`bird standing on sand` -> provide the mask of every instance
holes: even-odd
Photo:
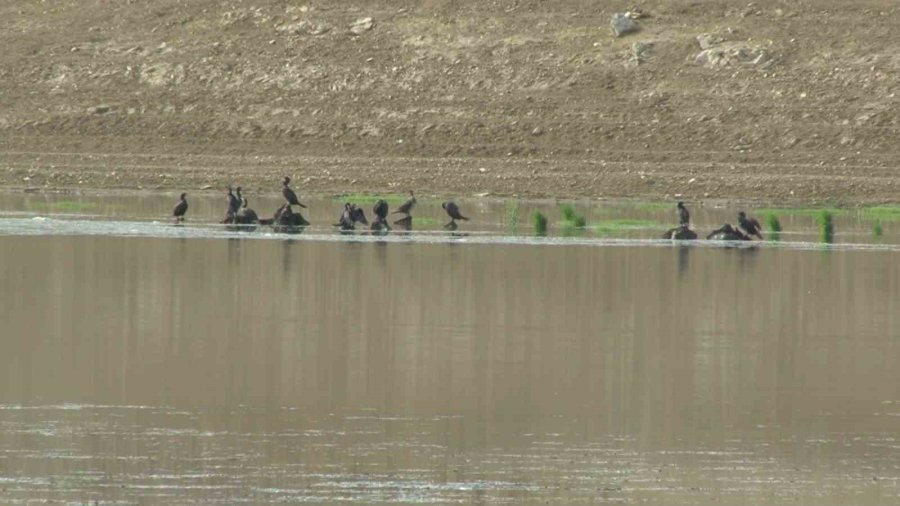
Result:
[[[188,203],[186,199],[186,193],[181,193],[179,202],[176,205],[173,210],[173,215],[176,222],[180,222],[184,220],[184,217],[188,208]]]
[[[685,207],[683,202],[679,201],[677,204],[677,208],[679,215],[679,224],[685,227],[689,226],[690,220],[690,214],[687,208]]]
[[[285,176],[283,182],[283,188],[282,192],[284,197],[289,205],[297,205],[302,208],[306,208],[305,204],[300,203],[295,192],[288,186],[291,180],[289,176]]]
[[[761,241],[763,238],[760,231],[762,227],[758,221],[752,217],[748,218],[743,210],[738,213],[738,219],[740,228],[744,230],[749,236],[757,236]]]
[[[458,207],[456,203],[451,201],[443,202],[442,206],[450,217],[451,217],[451,221],[445,225],[445,229],[446,228],[454,230],[457,228],[456,220],[461,220],[468,221],[469,218],[462,216],[460,212]]]
[[[410,190],[409,195],[410,193],[410,199],[409,199],[397,208],[397,210],[392,214],[397,214],[397,213],[409,215],[414,206],[416,205],[417,201],[414,195],[413,191]]]

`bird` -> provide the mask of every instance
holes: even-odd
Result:
[[[353,214],[353,206],[349,203],[345,203],[338,221],[339,222],[334,225],[341,228],[341,230],[353,230],[355,227]]]
[[[404,230],[409,231],[412,229],[413,220],[412,216],[408,215],[404,217],[393,222],[394,225]]]
[[[289,205],[297,205],[303,208],[307,208],[304,204],[300,203],[295,192],[288,186],[291,180],[289,176],[285,176],[283,182],[283,188],[282,192],[284,197]]]
[[[375,216],[382,219],[382,220],[386,218],[389,212],[389,205],[387,201],[383,199],[379,199],[373,207],[373,212]]]
[[[227,192],[228,206],[226,212],[226,216],[222,223],[230,224],[234,222],[235,216],[241,205],[240,201],[237,198],[234,194],[231,186],[227,186]]]
[[[750,240],[750,237],[746,236],[739,230],[735,228],[730,224],[725,224],[720,228],[713,231],[707,235],[706,239],[711,239],[731,241],[745,241]]]
[[[372,223],[370,228],[377,231],[382,230],[390,230],[390,227],[386,220],[386,218],[389,212],[389,205],[386,200],[380,199],[375,204],[373,208],[373,213],[375,214],[375,218]]]
[[[173,216],[175,217],[175,221],[179,222],[184,220],[184,216],[188,209],[188,203],[186,199],[187,192],[180,195],[180,199],[173,209]]]
[[[359,207],[354,204],[351,204],[351,212],[350,216],[354,223],[361,223],[367,226],[369,223],[366,217],[363,209]]]
[[[457,228],[456,220],[464,220],[468,222],[469,218],[462,216],[460,212],[458,207],[456,203],[451,201],[443,202],[442,206],[450,217],[451,217],[451,221],[445,225],[445,229],[446,228],[454,230]]]
[[[240,224],[254,224],[260,222],[257,213],[252,209],[248,207],[248,202],[246,198],[242,198],[243,205],[236,215],[236,222]]]
[[[409,215],[414,206],[416,205],[417,201],[412,190],[408,193],[410,194],[410,199],[409,199],[397,208],[397,209],[393,214],[399,213],[401,214],[405,214]]]
[[[679,201],[677,204],[677,209],[679,213],[679,224],[683,226],[689,226],[690,220],[690,214],[687,208],[685,207],[683,202]]]
[[[760,231],[762,227],[756,219],[752,217],[748,218],[743,210],[738,213],[738,219],[740,228],[744,230],[749,236],[757,236],[761,241],[763,238]]]
[[[668,230],[664,233],[662,237],[663,239],[682,240],[692,240],[697,239],[697,233],[684,226],[680,226]]]

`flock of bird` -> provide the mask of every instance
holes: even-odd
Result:
[[[730,224],[726,224],[707,235],[706,239],[736,241],[750,241],[754,236],[761,240],[763,237],[761,232],[762,227],[758,221],[752,217],[748,217],[744,211],[738,212],[738,227],[735,227]],[[663,235],[663,239],[673,239],[688,240],[697,239],[697,233],[690,229],[690,213],[683,202],[678,202],[676,208],[679,218],[679,226],[668,230]]]
[[[300,202],[295,192],[290,187],[291,177],[285,176],[282,183],[282,194],[285,200],[270,219],[261,219],[253,209],[249,208],[247,199],[243,196],[240,185],[235,189],[227,187],[227,211],[222,223],[236,225],[271,225],[278,231],[288,231],[296,227],[306,226],[310,224],[299,211],[293,211],[293,205],[304,209],[308,207]],[[373,211],[375,218],[370,224],[363,209],[351,203],[345,203],[335,226],[344,231],[354,230],[358,224],[369,226],[372,231],[390,231],[391,227],[387,219],[390,213],[406,215],[392,223],[405,230],[412,230],[412,211],[417,203],[414,193],[410,190],[410,197],[392,213],[386,200],[380,199],[374,204]],[[741,210],[738,214],[738,227],[726,224],[707,235],[707,239],[738,241],[746,241],[756,237],[763,240],[760,223],[754,218],[748,216]],[[690,213],[683,202],[678,202],[676,208],[679,218],[679,226],[668,230],[663,235],[663,239],[696,240],[698,235],[690,227]],[[462,215],[457,204],[451,200],[441,204],[451,220],[444,227],[450,230],[457,230],[457,220],[466,221],[470,219]],[[183,192],[173,210],[176,223],[183,221],[188,209],[187,194]]]
[[[248,207],[248,201],[242,194],[242,188],[227,187],[227,210],[222,223],[236,225],[271,225],[278,231],[287,231],[293,228],[306,226],[310,224],[299,211],[293,211],[293,205],[304,209],[308,207],[300,202],[295,192],[290,187],[291,177],[285,176],[282,183],[282,194],[286,202],[277,209],[271,219],[261,219],[254,210]],[[378,200],[373,207],[374,218],[370,225],[363,209],[351,203],[345,203],[336,226],[345,231],[354,230],[358,224],[367,225],[374,231],[387,231],[392,229],[387,219],[389,214],[401,214],[406,215],[392,223],[405,230],[412,230],[412,217],[411,213],[417,202],[415,195],[410,190],[410,198],[401,205],[393,213],[389,213],[389,203],[382,199]],[[470,219],[462,215],[457,204],[449,200],[441,205],[451,219],[444,227],[452,231],[458,228],[457,220],[466,221]],[[173,210],[173,215],[176,223],[183,221],[188,209],[187,194],[183,192]]]

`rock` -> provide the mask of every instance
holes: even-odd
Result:
[[[332,28],[328,25],[323,23],[316,23],[308,20],[304,20],[299,22],[276,26],[276,32],[292,35],[302,36],[305,35],[319,36],[328,32]]]
[[[351,33],[358,36],[372,29],[374,25],[374,20],[370,17],[365,17],[367,18],[362,18],[356,21],[351,25],[350,30]]]
[[[539,136],[543,134],[544,132],[544,130],[540,127],[536,127],[531,131],[531,135],[535,136]]]
[[[758,66],[762,68],[768,68],[774,61],[773,57],[765,48],[744,43],[728,43],[722,45],[703,50],[695,56],[694,62],[707,67],[721,67],[737,65],[746,66]]]
[[[87,113],[93,115],[102,115],[107,114],[112,112],[113,110],[112,106],[104,104],[93,106],[87,109]]]
[[[614,13],[611,19],[611,26],[614,34],[618,37],[631,33],[639,31],[640,28],[629,13]]]
[[[701,50],[706,50],[718,45],[725,41],[723,38],[717,35],[711,34],[701,34],[696,37],[696,40]]]

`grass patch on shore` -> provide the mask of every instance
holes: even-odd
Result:
[[[900,206],[874,206],[861,209],[859,214],[862,219],[865,219],[881,221],[900,221]]]
[[[631,207],[642,210],[649,211],[655,211],[672,210],[676,208],[676,202],[658,202],[648,201],[646,202],[636,202],[629,204]]]
[[[609,220],[604,220],[601,222],[589,225],[588,228],[603,232],[611,232],[635,230],[667,230],[669,227],[658,221],[642,219],[613,219]]]
[[[373,204],[382,199],[388,202],[389,206],[393,207],[401,205],[410,198],[409,194],[399,194],[379,195],[359,193],[352,193],[348,194],[340,194],[332,196],[332,200],[343,202],[348,202],[358,204]],[[421,202],[421,200],[417,196],[417,201]]]
[[[30,204],[29,207],[34,209],[46,211],[77,212],[81,212],[95,209],[99,206],[94,202],[73,201],[59,201],[55,202],[35,202]]]
[[[435,225],[439,224],[443,225],[444,224],[435,218],[427,217],[413,216],[413,225]]]
[[[873,233],[874,237],[878,240],[881,240],[883,236],[883,227],[881,221],[876,220],[873,226]]]
[[[849,210],[832,207],[813,207],[809,208],[768,208],[758,209],[757,212],[764,215],[770,215],[781,216],[785,215],[818,217],[824,212],[826,212],[833,216],[843,216],[849,214]]]

